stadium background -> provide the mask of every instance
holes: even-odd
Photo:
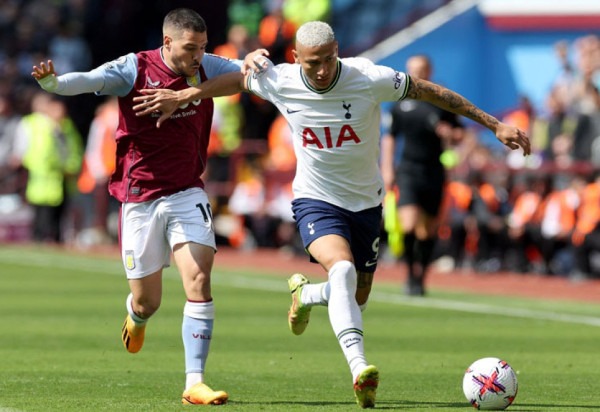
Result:
[[[324,0],[317,3],[328,3],[329,12],[326,17],[332,25],[340,43],[341,57],[363,54],[377,62],[402,69],[407,56],[416,52],[426,52],[434,61],[436,81],[458,91],[493,113],[505,112],[517,106],[520,95],[527,95],[538,109],[542,109],[544,96],[561,69],[553,49],[556,42],[561,40],[572,41],[584,35],[600,32],[600,9],[594,0],[579,0],[566,4],[560,1],[436,0]],[[14,92],[31,83],[29,62],[47,53],[50,40],[58,36],[60,31],[69,27],[88,45],[89,57],[80,56],[80,64],[76,69],[87,70],[128,52],[153,48],[160,46],[162,18],[169,10],[176,7],[193,7],[204,17],[209,26],[209,51],[226,42],[228,27],[238,22],[253,28],[262,17],[287,1],[283,0],[229,0],[209,2],[187,0],[167,1],[162,0],[146,1],[81,0],[59,1],[26,0],[4,2],[0,7],[0,68],[2,75],[0,93]],[[68,105],[84,135],[98,100],[89,96],[76,98]],[[423,24],[420,19],[434,12],[437,18]],[[391,41],[384,48],[378,46],[384,40]],[[394,41],[390,37],[399,35],[400,39]]]
[[[56,61],[58,73],[73,70],[88,70],[125,53],[158,47],[161,41],[161,24],[166,11],[176,7],[193,7],[206,19],[209,29],[209,51],[226,43],[228,30],[233,24],[243,24],[253,36],[262,18],[280,7],[290,7],[290,17],[310,17],[312,8],[328,11],[321,16],[330,21],[340,41],[340,56],[364,55],[380,63],[403,69],[406,58],[413,53],[427,53],[435,66],[434,80],[458,91],[483,108],[498,116],[520,109],[521,97],[528,97],[537,112],[543,112],[545,95],[561,71],[561,64],[554,53],[557,41],[574,42],[583,36],[600,33],[600,6],[592,0],[576,0],[566,5],[561,1],[433,0],[379,0],[265,1],[234,0],[217,2],[179,1],[128,1],[95,0],[47,1],[4,1],[0,6],[0,94],[10,96],[14,101],[16,112],[22,115],[29,112],[28,99],[37,86],[30,77],[31,66],[49,55]],[[100,100],[91,94],[64,100],[84,140]],[[225,167],[238,173],[240,159],[263,153],[266,149],[266,136],[260,136],[257,142],[243,141],[237,151],[229,156]],[[28,237],[15,214],[3,214],[3,240],[21,240]],[[220,181],[208,189],[226,198],[232,194],[233,181]],[[494,147],[495,138],[477,129],[480,142]],[[9,187],[3,184],[3,192],[9,192]],[[58,43],[61,47],[51,48],[52,43]]]

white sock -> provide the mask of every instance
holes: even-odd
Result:
[[[203,382],[203,373],[199,373],[193,372],[195,373],[187,373],[186,376],[186,381],[185,388],[186,390],[195,385],[198,383]]]
[[[133,310],[132,305],[133,294],[131,293],[127,296],[126,303],[126,308],[129,314],[133,321],[137,326],[141,326],[145,324],[146,323],[148,319],[141,318],[141,317],[136,314]]]
[[[328,282],[324,282],[316,284],[307,284],[303,286],[302,291],[300,298],[302,303],[308,306],[316,306],[314,305],[326,306],[328,305],[330,290],[330,286]]]
[[[348,261],[339,261],[330,268],[329,275],[330,292],[328,310],[331,325],[350,368],[354,381],[359,373],[367,366],[364,350],[362,315],[358,304],[355,297],[357,285],[357,274],[354,265]]]
[[[307,284],[303,287],[300,299],[303,304],[309,306],[328,306],[330,294],[330,286],[329,282],[325,282],[317,284]],[[359,305],[360,311],[364,312],[368,305],[368,301],[363,304]]]

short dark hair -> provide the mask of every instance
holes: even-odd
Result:
[[[204,20],[196,11],[186,8],[178,8],[169,12],[165,17],[163,23],[163,32],[168,28],[172,28],[178,31],[190,30],[194,32],[203,33],[207,31],[207,27]]]

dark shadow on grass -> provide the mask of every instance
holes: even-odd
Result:
[[[232,401],[230,400],[226,403],[229,405],[248,405],[246,406],[255,405],[270,405],[274,406],[279,405],[290,405],[309,406],[316,407],[323,406],[323,407],[327,406],[348,407],[349,405],[353,407],[358,407],[355,402],[335,402],[313,401],[258,401],[254,402],[238,401]]]
[[[425,402],[405,401],[378,401],[376,404],[376,409],[386,409],[395,410],[408,408],[413,409],[425,409],[448,408],[469,408],[470,404],[463,402],[439,402],[423,401]],[[534,403],[517,403],[510,406],[508,410],[513,412],[522,411],[534,411],[545,412],[555,410],[600,410],[600,405],[558,405]]]
[[[519,403],[510,406],[509,411],[537,411],[568,410],[600,410],[600,405],[577,405],[573,404],[569,405],[554,405],[550,404],[528,403]],[[535,408],[537,409],[530,409]]]
[[[454,408],[466,410],[471,406],[465,402],[435,402],[427,401],[421,402],[404,400],[402,401],[377,401],[375,410],[425,409],[448,408]],[[318,407],[327,407],[352,408],[357,410],[361,410],[355,402],[334,402],[312,401],[276,401],[272,402],[260,401],[255,402],[235,401],[229,401],[228,404],[241,406],[260,405],[262,406],[269,405],[275,406],[280,405],[292,405]],[[509,410],[513,412],[522,411],[534,411],[545,412],[555,410],[600,410],[600,405],[595,406],[587,405],[559,405],[532,403],[518,403],[510,406]]]
[[[294,405],[298,406],[315,407],[329,407],[348,408],[344,410],[361,410],[355,402],[338,402],[316,401],[279,401],[267,402],[263,401],[257,402],[233,401],[229,401],[228,404],[241,406],[260,405],[264,406],[269,405],[273,406],[286,405],[290,406]],[[396,401],[377,401],[375,409],[368,410],[388,410],[411,409],[452,408],[461,408],[470,407],[470,404],[460,403],[426,402]]]
[[[468,408],[472,406],[465,402],[437,402],[425,401],[421,402],[402,400],[404,401],[376,401],[376,409],[390,410],[411,409],[424,409],[447,408]]]

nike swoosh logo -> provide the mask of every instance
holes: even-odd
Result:
[[[367,261],[365,264],[366,267],[370,267],[376,265],[377,263],[377,261],[371,262],[373,261]]]
[[[296,110],[292,110],[288,108],[287,110],[286,108],[287,113],[290,114],[296,113],[302,111],[302,109]]]

